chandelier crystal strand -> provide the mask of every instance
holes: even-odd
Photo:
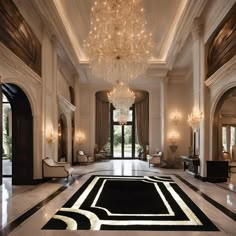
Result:
[[[201,112],[196,108],[194,108],[192,113],[189,115],[188,116],[188,122],[191,127],[192,127],[193,131],[197,131],[198,127],[199,128],[201,120],[203,119],[203,113]]]
[[[91,10],[91,26],[89,34],[87,38],[84,42],[84,47],[90,61],[92,72],[95,76],[113,83],[118,80],[127,81],[137,78],[140,75],[144,73],[147,67],[147,63],[152,47],[153,47],[152,34],[147,34],[145,29],[146,25],[144,14],[144,10],[140,5],[140,1],[134,0],[96,0]]]
[[[129,109],[125,110],[127,109],[120,109],[116,110],[118,111],[117,117],[117,121],[118,121],[120,125],[125,125],[127,123],[129,116]]]

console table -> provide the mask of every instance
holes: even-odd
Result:
[[[193,173],[196,178],[199,175],[198,170],[199,165],[200,167],[200,159],[198,157],[194,157],[193,159],[193,157],[181,156],[181,158],[184,164],[184,171],[187,170],[192,173]]]

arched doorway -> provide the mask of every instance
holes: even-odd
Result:
[[[21,88],[14,84],[6,83],[1,86],[0,94],[2,99],[2,92],[6,97],[10,104],[12,111],[12,185],[25,185],[33,183],[33,120],[31,107],[29,101],[27,97]],[[1,177],[2,175],[2,161],[1,163]],[[2,121],[1,123],[1,133],[2,131]],[[1,113],[1,120],[2,118],[2,111]],[[2,110],[2,104],[1,106],[1,112]]]
[[[219,100],[216,107],[214,115],[213,126],[213,160],[220,160],[229,159],[231,160],[236,159],[236,117],[236,87],[233,87],[224,93]]]

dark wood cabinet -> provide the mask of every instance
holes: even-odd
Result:
[[[219,160],[215,161],[207,161],[207,181],[212,182],[227,182],[227,178],[229,177],[229,162],[227,161],[222,161]]]
[[[183,160],[184,167],[184,171],[186,171],[186,170],[191,173],[194,174],[195,177],[199,176],[198,168],[200,165],[200,159],[198,157],[194,157],[193,159],[193,157],[181,156],[182,162]]]

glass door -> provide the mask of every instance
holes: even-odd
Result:
[[[134,111],[134,107],[131,108],[129,112],[129,117],[128,121],[126,125],[120,125],[117,119],[117,111],[112,106],[111,111],[111,153],[113,158],[125,158],[129,159],[131,158],[135,158],[135,132]]]
[[[132,139],[132,125],[125,125],[123,126],[124,132],[124,158],[132,158],[133,154],[132,156],[132,142],[133,144]]]
[[[120,125],[114,125],[113,128],[113,145],[112,143],[113,147],[113,157],[117,158],[121,158],[122,156],[122,126]]]

